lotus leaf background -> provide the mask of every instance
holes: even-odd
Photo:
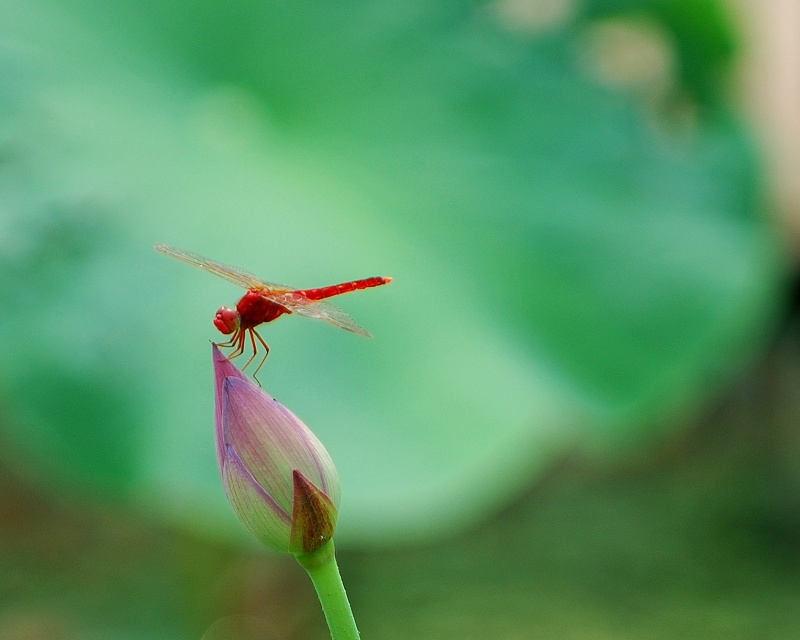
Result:
[[[295,639],[327,637],[310,585],[293,562],[257,550],[226,504],[215,464],[210,346],[213,311],[238,299],[237,287],[155,252],[154,242],[172,244],[303,289],[371,275],[393,275],[393,284],[336,300],[375,337],[369,341],[302,318],[284,317],[261,332],[273,349],[260,377],[264,387],[312,427],[336,460],[344,491],[337,538],[344,577],[364,638],[789,638],[796,627],[800,527],[796,382],[800,367],[789,293],[792,277],[790,241],[778,218],[767,155],[733,88],[747,33],[727,3],[666,0],[297,3],[245,0],[230,3],[7,0],[0,11],[0,638],[256,638]]]

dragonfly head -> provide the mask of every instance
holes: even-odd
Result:
[[[216,313],[213,323],[220,332],[226,335],[233,333],[239,329],[241,322],[239,313],[237,310],[225,307],[220,307]]]

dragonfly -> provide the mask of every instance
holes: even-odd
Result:
[[[233,309],[222,305],[216,313],[212,324],[223,334],[232,337],[218,346],[233,349],[229,357],[233,359],[245,353],[248,336],[253,353],[244,366],[243,371],[253,362],[259,352],[258,343],[262,346],[265,353],[253,374],[255,380],[271,349],[255,328],[261,325],[271,322],[284,315],[294,314],[323,321],[361,336],[372,337],[369,333],[360,326],[342,309],[326,299],[354,291],[385,285],[392,281],[391,277],[375,276],[312,289],[298,289],[265,281],[244,270],[206,258],[198,254],[163,244],[155,244],[156,249],[172,257],[216,275],[247,290]]]

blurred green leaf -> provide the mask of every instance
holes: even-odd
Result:
[[[377,338],[369,341],[292,318],[263,330],[274,351],[261,377],[265,387],[315,429],[336,461],[343,481],[342,537],[376,541],[429,534],[471,521],[524,484],[557,452],[584,435],[622,433],[635,417],[641,425],[702,396],[753,352],[771,317],[781,266],[772,231],[761,215],[757,170],[746,134],[724,108],[684,124],[630,93],[604,86],[582,64],[583,17],[536,32],[510,28],[491,5],[354,2],[314,9],[279,2],[195,3],[76,2],[8,2],[0,14],[0,66],[17,70],[0,88],[8,111],[7,161],[0,165],[0,207],[11,214],[0,235],[1,283],[10,312],[0,319],[3,360],[1,396],[10,418],[5,433],[29,473],[117,487],[167,517],[222,534],[241,535],[218,486],[212,445],[211,316],[218,305],[234,303],[240,291],[152,251],[152,242],[168,242],[302,288],[380,273],[396,277],[392,286],[347,297],[341,304]],[[65,211],[81,234],[58,236],[65,248],[77,237],[90,240],[60,267],[51,287],[24,264],[47,265],[52,211]]]
[[[678,68],[678,78],[681,89],[703,107],[708,109],[725,108],[730,67],[738,46],[738,39],[735,33],[732,20],[725,4],[714,0],[695,0],[691,3],[680,0],[592,0],[586,4],[584,16],[587,20],[615,18],[628,18],[649,20],[665,31],[673,44]]]

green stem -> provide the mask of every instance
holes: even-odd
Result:
[[[320,548],[308,554],[296,556],[297,560],[309,575],[318,595],[333,640],[361,640],[340,575],[336,560],[333,539]]]

